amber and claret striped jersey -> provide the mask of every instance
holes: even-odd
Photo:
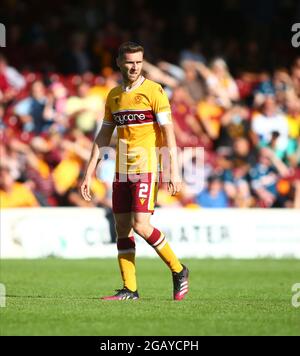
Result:
[[[112,89],[108,95],[106,103],[103,125],[110,125],[117,126],[118,142],[117,147],[116,168],[116,172],[128,174],[141,173],[156,173],[161,171],[161,167],[160,150],[163,145],[163,140],[160,125],[165,125],[171,123],[171,111],[169,101],[167,96],[161,85],[145,78],[141,77],[134,87],[127,90],[121,85]]]

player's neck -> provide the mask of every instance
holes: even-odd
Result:
[[[140,85],[144,80],[144,78],[141,74],[134,82],[130,82],[130,81],[123,80],[123,90],[127,91],[131,91],[133,90]]]

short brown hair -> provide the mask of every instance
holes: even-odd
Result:
[[[144,55],[144,48],[140,45],[136,43],[128,41],[128,42],[123,43],[119,48],[118,51],[118,58],[123,58],[124,54],[127,53],[131,53],[142,52]]]

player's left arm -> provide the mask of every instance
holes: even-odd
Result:
[[[180,191],[181,189],[181,181],[179,173],[178,157],[177,152],[177,148],[174,130],[173,123],[169,123],[161,126],[161,128],[163,135],[164,139],[164,143],[166,146],[168,150],[170,162],[170,179],[168,185],[168,189],[171,194],[174,195]]]
[[[159,123],[163,135],[164,141],[164,145],[168,150],[169,159],[170,163],[170,179],[168,185],[168,189],[171,194],[174,195],[180,191],[181,187],[181,181],[179,173],[177,150],[174,127],[172,121],[171,110],[169,101],[167,96],[165,92],[161,86],[158,84],[152,93],[152,104],[153,110],[156,115],[157,122]]]

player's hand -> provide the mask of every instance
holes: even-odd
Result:
[[[179,180],[175,180],[171,179],[168,184],[168,190],[169,192],[172,196],[178,194],[176,193],[180,192],[181,188],[181,182]]]
[[[91,201],[92,199],[90,192],[90,178],[86,177],[85,177],[82,182],[81,184],[81,188],[80,188],[83,199],[87,201]]]

